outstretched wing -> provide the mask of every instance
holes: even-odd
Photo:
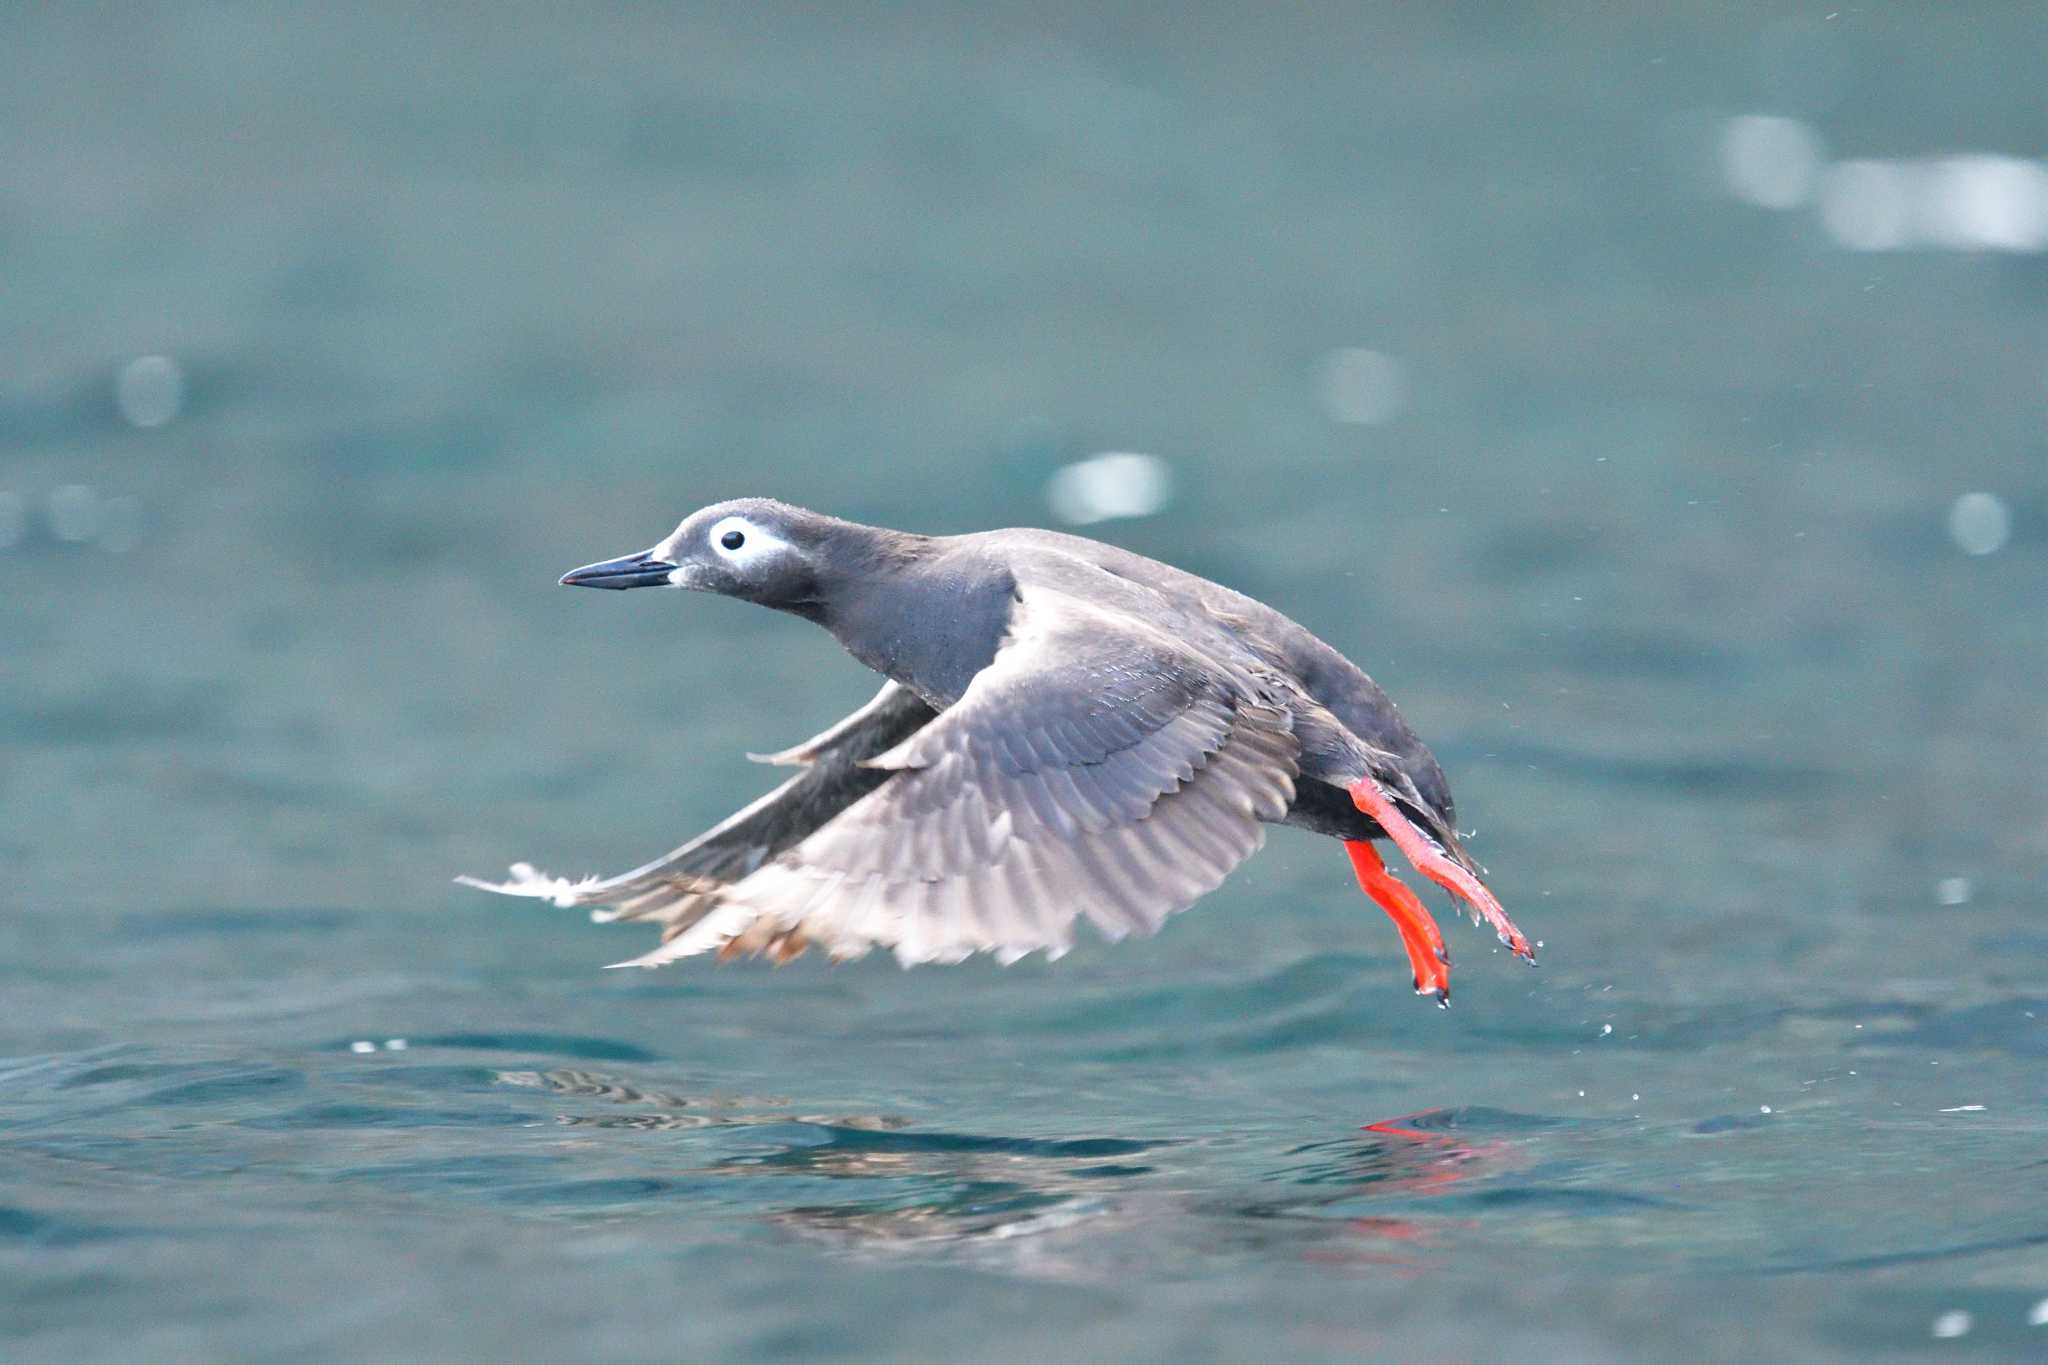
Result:
[[[866,769],[888,780],[712,898],[717,904],[632,965],[650,966],[709,950],[793,953],[814,942],[839,958],[889,946],[902,962],[951,961],[985,950],[1009,961],[1041,948],[1055,957],[1070,947],[1074,922],[1083,916],[1110,939],[1155,931],[1167,916],[1212,890],[1263,841],[1262,823],[1282,820],[1292,798],[1299,749],[1283,689],[1235,664],[1198,655],[1159,626],[1058,592],[1028,589],[1013,610],[1010,636],[958,702],[892,748],[867,760]]]
[[[663,923],[666,937],[681,932],[714,906],[718,892],[756,870],[765,860],[792,847],[889,779],[889,772],[865,766],[865,761],[895,746],[939,714],[909,690],[890,681],[867,704],[812,739],[761,761],[803,766],[803,771],[703,834],[654,862],[619,876],[572,881],[540,873],[529,864],[514,864],[509,880],[498,884],[464,876],[458,882],[490,891],[553,900],[557,905],[611,907],[593,915],[602,920],[645,920]]]

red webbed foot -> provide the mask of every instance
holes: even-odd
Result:
[[[1439,1007],[1447,1007],[1449,999],[1449,957],[1437,924],[1413,891],[1388,872],[1371,842],[1346,840],[1345,845],[1362,889],[1388,913],[1397,927],[1412,967],[1416,993],[1435,997]]]
[[[1367,776],[1348,788],[1357,808],[1377,821],[1416,869],[1466,902],[1495,929],[1502,943],[1533,965],[1536,959],[1528,938],[1516,927],[1490,891],[1472,873],[1448,855],[1402,814],[1376,782]]]

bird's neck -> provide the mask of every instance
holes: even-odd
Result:
[[[957,700],[969,682],[992,658],[1005,632],[1012,585],[1008,575],[974,555],[959,553],[945,540],[885,532],[858,551],[860,562],[824,576],[816,614],[805,613],[829,630],[858,661],[907,687],[936,706],[944,707]]]

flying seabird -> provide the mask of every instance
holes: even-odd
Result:
[[[709,951],[789,959],[815,944],[838,960],[886,946],[905,966],[990,953],[1007,963],[1033,952],[1063,955],[1081,918],[1110,940],[1156,931],[1167,916],[1206,895],[1262,843],[1266,824],[1289,824],[1342,840],[1362,888],[1395,920],[1420,993],[1448,1003],[1450,961],[1437,926],[1415,893],[1385,868],[1373,841],[1388,838],[1420,873],[1451,891],[1519,957],[1536,960],[1456,837],[1452,797],[1440,766],[1379,686],[1336,650],[1273,608],[1178,568],[1086,538],[1026,528],[932,537],[858,524],[766,499],[743,498],[700,509],[649,550],[571,570],[561,584],[612,589],[669,586],[737,597],[814,621],[887,681],[869,703],[810,740],[756,760],[801,769],[788,781],[667,856],[620,876],[571,882],[516,863],[505,883],[459,878],[472,887],[595,909],[593,919],[658,923],[661,946],[620,966],[653,966]]]

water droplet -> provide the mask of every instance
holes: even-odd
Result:
[[[1932,1335],[1937,1339],[1950,1339],[1959,1338],[1967,1334],[1974,1323],[1971,1314],[1962,1310],[1952,1310],[1941,1314],[1936,1318],[1932,1326]]]
[[[184,394],[184,375],[176,361],[164,355],[145,355],[130,361],[118,374],[115,392],[116,403],[123,417],[137,428],[151,428],[165,425],[176,417],[181,408]]]
[[[1951,537],[1964,552],[1973,556],[1989,555],[2001,549],[2009,538],[2011,525],[2009,512],[2001,499],[1987,492],[1968,492],[1956,499],[1949,512],[1948,525]]]
[[[1764,1115],[1769,1115],[1773,1113],[1772,1107],[1768,1105],[1760,1105],[1759,1112]]]
[[[1613,1026],[1610,1024],[1603,1024],[1601,1030],[1601,1036],[1604,1037],[1611,1035],[1613,1032]]]
[[[351,1053],[363,1054],[374,1053],[377,1049],[377,1044],[370,1040],[357,1040],[349,1043]]]

